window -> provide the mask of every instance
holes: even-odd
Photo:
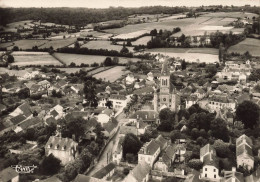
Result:
[[[205,174],[205,177],[207,177],[207,174]]]
[[[214,175],[214,178],[216,178],[216,175]]]
[[[205,168],[205,171],[207,171],[207,168]]]
[[[216,169],[212,170],[215,172],[216,172]]]

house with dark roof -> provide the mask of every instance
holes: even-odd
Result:
[[[101,131],[105,134],[103,135],[107,137],[112,137],[116,132],[118,124],[118,121],[114,118],[112,116],[108,122],[103,124],[104,131]]]
[[[241,166],[244,167],[249,170],[253,169],[254,165],[254,157],[252,152],[252,148],[253,144],[252,145],[252,140],[244,134],[245,135],[241,135],[238,139],[237,137],[236,144],[236,153],[237,163],[237,167]]]
[[[18,133],[27,129],[28,128],[30,128],[40,125],[42,122],[39,117],[34,117],[29,119],[28,119],[18,124],[16,128],[13,130],[17,133]]]
[[[24,103],[22,104],[16,108],[13,112],[8,115],[12,117],[13,117],[17,116],[21,114],[28,118],[28,117],[32,116],[32,112],[29,104],[28,103]]]
[[[129,173],[125,178],[123,181],[124,182],[145,182],[149,181],[149,174],[151,169],[150,165],[146,162],[144,161],[140,161],[136,167],[132,170]]]
[[[161,151],[160,149],[160,145],[153,139],[149,142],[145,143],[138,153],[138,163],[140,163],[142,161],[148,162],[146,163],[150,165],[150,167],[154,167],[153,166],[159,155]]]
[[[105,180],[109,177],[113,176],[113,175],[115,171],[116,165],[113,163],[109,163],[109,164],[102,168],[93,175],[92,177],[99,179]]]
[[[203,167],[200,174],[199,179],[211,181],[218,181],[220,180],[219,171],[219,162],[216,156],[216,152],[214,148],[209,144],[206,145],[200,149],[200,159],[203,163]]]
[[[168,144],[170,142],[163,137],[161,136],[163,135],[158,135],[158,136],[155,140],[156,143],[160,145],[160,149],[162,152],[165,148],[166,150],[166,148]]]
[[[145,111],[147,110],[141,110],[137,111],[133,114],[129,116],[129,121],[131,121],[135,123],[137,122],[137,120],[141,119],[145,122],[152,123],[158,123],[159,121],[158,117],[159,115],[157,111],[149,110]]]
[[[78,153],[78,143],[69,138],[64,138],[53,136],[51,136],[45,146],[45,155],[47,156],[51,154],[52,154],[57,158],[61,160],[62,165],[65,165],[69,163],[74,161]]]
[[[16,172],[13,168],[9,167],[1,171],[0,172],[0,181],[3,182],[19,182],[19,173]]]
[[[227,94],[221,93],[220,91],[220,94],[213,94],[209,96],[208,101],[208,105],[210,109],[216,111],[222,109],[232,109],[230,110],[235,111],[236,105],[236,103],[234,99],[230,98],[231,97]]]

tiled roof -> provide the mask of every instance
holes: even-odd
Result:
[[[147,143],[140,149],[139,154],[151,155],[155,155],[154,154],[158,149],[160,149],[160,145],[156,143],[154,139],[151,140],[151,141]]]
[[[54,118],[60,114],[58,113],[55,109],[51,111],[50,114],[50,115],[54,117]]]
[[[160,145],[161,151],[167,143],[167,140],[166,139],[161,136],[163,135],[159,135],[155,140],[156,143]]]
[[[20,123],[26,119],[26,118],[23,114],[19,114],[21,115],[18,115],[10,119],[13,124],[15,125]]]
[[[149,173],[151,168],[150,167],[145,161],[143,161],[139,163],[138,164],[129,174],[130,175],[132,175],[138,182],[142,182],[144,179]]]
[[[174,144],[170,145],[168,145],[165,151],[165,153],[171,160],[175,154],[176,150],[176,145]]]
[[[112,94],[111,96],[110,94],[110,99],[121,100],[126,100],[127,99],[126,96],[122,95]]]
[[[136,121],[139,123],[139,129],[143,129],[149,125],[142,120],[141,120]]]
[[[103,178],[114,169],[115,169],[116,165],[113,163],[109,163],[108,165],[102,168],[93,175],[94,178],[102,179]]]
[[[233,182],[232,179],[232,178],[235,179],[235,182],[244,182],[244,178],[243,173],[238,172],[234,171],[224,171],[224,182]]]
[[[145,121],[148,120],[155,120],[157,119],[159,114],[158,113],[158,112],[150,110],[151,111],[138,110],[140,111],[137,111],[128,118],[133,119],[138,119],[143,118],[141,119]]]
[[[249,155],[249,157],[253,158],[253,156],[252,149],[247,145],[245,144],[243,144],[238,147],[236,147],[236,155],[237,157],[243,154],[244,154],[244,153]]]
[[[117,127],[118,123],[116,119],[115,118],[111,118],[113,119],[109,121],[110,122],[104,123],[103,128],[109,133],[114,129]]]
[[[212,148],[214,147],[209,144],[206,145],[200,149],[200,157],[201,157],[212,151],[214,151],[212,152],[216,154],[216,152],[214,148]]]
[[[33,92],[37,92],[40,88],[41,86],[37,84],[33,84],[30,88],[31,91]]]
[[[10,181],[15,177],[19,175],[15,170],[10,167],[9,167],[1,171],[0,172],[0,181],[2,182],[6,182]]]
[[[252,146],[253,145],[252,141],[253,140],[244,134],[242,135],[238,138],[236,140],[236,146],[240,145],[244,140],[249,146]]]
[[[139,134],[138,133],[138,129],[134,126],[121,126],[120,129],[120,134],[124,134],[127,135],[125,134],[131,133],[135,135]]]
[[[27,117],[31,115],[32,113],[30,107],[31,106],[27,103],[24,103],[18,107],[19,109],[23,111],[23,114]]]
[[[203,166],[208,165],[215,166],[213,167],[219,168],[219,162],[216,156],[217,155],[211,154],[206,154],[208,155],[204,156],[203,162]]]
[[[140,94],[150,93],[154,92],[154,91],[153,87],[149,86],[141,88],[140,89],[134,90],[133,94],[142,95]]]
[[[33,117],[33,118],[26,120],[19,124],[20,127],[24,130],[31,126],[33,126],[41,122],[41,120],[37,117]]]
[[[49,147],[54,150],[63,150],[63,149],[67,151],[71,150],[73,147],[75,150],[75,145],[77,145],[77,142],[76,142],[69,138],[62,138],[54,136],[50,136],[49,140],[48,141],[45,146],[45,149],[49,149]]]
[[[66,85],[68,83],[64,80],[59,80],[57,83],[58,88],[59,87],[62,87]]]

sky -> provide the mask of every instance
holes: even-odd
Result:
[[[153,6],[157,5],[168,6],[198,6],[205,5],[203,6],[212,5],[227,5],[242,6],[246,4],[250,4],[252,6],[257,5],[255,6],[260,6],[260,0],[0,0],[0,7],[76,7],[99,8],[107,8],[111,6],[116,7],[121,6],[126,7],[130,7]]]

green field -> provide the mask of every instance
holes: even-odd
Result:
[[[229,53],[233,52],[237,52],[238,53],[243,54],[247,51],[249,51],[250,54],[254,56],[258,56],[259,58],[260,54],[260,41],[259,39],[247,38],[245,40],[235,45],[230,47],[228,50]]]
[[[18,52],[13,52],[12,54],[14,57],[14,63],[11,64],[13,65],[23,66],[34,65],[62,65],[61,63],[48,53],[44,52],[30,52],[16,51]]]
[[[234,21],[237,18],[241,16],[241,12],[232,12],[227,14],[219,13],[220,14],[212,13],[208,13],[197,18],[186,18],[182,19],[166,18],[161,21],[157,22],[145,23],[130,25],[124,26],[126,27],[111,29],[107,29],[106,32],[115,34],[116,35],[123,37],[130,33],[147,30],[149,31],[156,28],[157,30],[160,29],[164,29],[171,30],[176,27],[180,27],[182,31],[174,35],[179,36],[183,33],[186,35],[203,35],[206,30],[203,28],[206,26],[215,26],[208,30],[207,29],[208,33],[217,31],[218,30],[222,32],[229,32],[230,30],[234,32],[239,33],[244,29],[233,31],[233,29],[226,29],[221,27],[229,24],[229,23]],[[252,14],[248,14],[249,17]]]
[[[46,43],[39,47],[42,48],[50,48],[52,45],[53,49],[56,49],[68,46],[76,42],[76,38],[67,38],[69,39],[54,40],[47,41]]]
[[[123,66],[117,66],[115,67],[102,72],[98,73],[92,76],[95,77],[97,79],[101,79],[105,81],[108,81],[113,82],[120,78],[121,76],[129,73],[128,69],[127,71],[123,70],[126,68]]]
[[[204,62],[208,64],[209,63],[219,62],[218,55],[218,49],[208,48],[158,48],[156,49],[149,49],[145,52],[153,54],[159,54],[166,55],[170,57],[180,58],[181,59],[185,59],[186,62],[195,62],[200,63]]]
[[[82,70],[87,71],[93,68],[91,67],[85,67],[83,68],[58,68],[59,70],[64,71],[64,72],[69,74],[72,73],[78,72],[82,69]]]
[[[85,44],[80,47],[86,47],[90,49],[100,49],[115,50],[120,52],[120,51],[122,48],[122,46],[118,45],[112,45],[110,41],[90,41]]]
[[[18,46],[19,49],[24,49],[22,50],[28,49],[32,49],[33,46],[37,46],[39,47],[49,41],[47,40],[17,40],[19,41],[15,41],[11,43],[11,42],[6,43],[2,43],[1,42],[0,47],[4,46],[2,47],[6,46],[5,47],[7,46],[7,49],[10,50],[15,46]],[[7,45],[10,45],[10,44],[13,46],[9,46]]]
[[[62,61],[67,65],[68,65],[72,62],[73,62],[77,65],[80,65],[81,63],[88,64],[93,64],[95,62],[101,64],[99,63],[103,63],[107,56],[88,55],[75,54],[59,53],[58,53],[54,53],[54,56],[61,60]],[[122,63],[126,63],[131,60],[131,61],[136,62],[141,59],[133,58],[131,58],[119,57],[119,62]]]

